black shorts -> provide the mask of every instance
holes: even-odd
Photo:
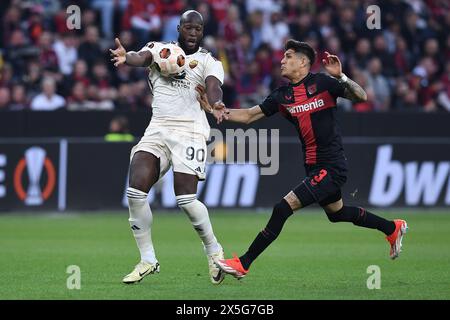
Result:
[[[347,167],[345,161],[342,161],[332,165],[328,164],[305,165],[305,167],[307,176],[293,191],[296,195],[304,207],[317,202],[322,207],[341,199],[341,188],[347,180]]]

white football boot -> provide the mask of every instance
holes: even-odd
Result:
[[[211,254],[207,255],[209,270],[210,279],[212,283],[217,285],[221,283],[224,280],[225,274],[221,269],[217,267],[216,262],[219,260],[224,259],[224,252],[222,247],[220,245],[220,250],[216,253]]]
[[[135,266],[134,270],[123,278],[123,282],[127,284],[131,284],[134,283],[139,282],[146,276],[150,274],[159,273],[160,269],[160,265],[157,261],[154,265],[145,261],[141,261]]]

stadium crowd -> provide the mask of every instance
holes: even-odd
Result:
[[[241,108],[256,104],[284,81],[278,73],[285,40],[292,37],[309,43],[317,50],[318,58],[312,70],[316,72],[321,70],[321,61],[325,50],[338,55],[343,63],[345,73],[365,88],[368,94],[368,102],[353,105],[344,99],[338,102],[344,110],[360,112],[398,110],[415,110],[431,112],[442,110],[450,111],[450,6],[449,0],[392,0],[388,1],[330,0],[203,0],[80,0],[76,1],[56,0],[1,0],[0,5],[0,110],[11,111],[30,110],[143,110],[151,106],[151,95],[147,86],[145,69],[122,66],[116,69],[110,62],[108,49],[114,47],[113,38],[119,37],[126,50],[138,50],[150,40],[176,41],[180,13],[187,9],[197,9],[204,17],[204,46],[222,61],[225,70],[224,99],[227,106]],[[74,3],[81,8],[81,29],[67,29],[67,7]],[[381,28],[372,30],[367,27],[367,7],[374,4],[380,6]]]

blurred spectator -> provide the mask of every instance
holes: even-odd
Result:
[[[264,42],[270,45],[273,50],[278,51],[283,51],[285,43],[289,36],[289,29],[288,24],[284,21],[280,12],[277,11],[272,13],[269,19],[263,25],[263,34],[262,38]]]
[[[262,12],[266,19],[267,18],[274,12],[278,12],[281,9],[277,3],[273,0],[247,0],[246,3],[246,8],[248,13],[250,14],[256,11],[258,11]]]
[[[31,61],[28,65],[28,69],[26,73],[23,78],[23,82],[26,88],[27,94],[28,97],[31,98],[35,96],[40,93],[41,87],[41,83],[43,74],[42,73],[42,69],[40,65],[37,61]]]
[[[91,109],[93,109],[93,103],[91,103],[87,100],[86,95],[86,85],[82,82],[76,82],[72,89],[71,95],[68,98],[67,109],[70,111],[83,111]]]
[[[394,53],[394,57],[395,69],[397,70],[397,74],[400,75],[405,75],[411,68],[413,64],[413,57],[412,53],[408,51],[407,45],[405,40],[400,36],[399,36],[396,41],[396,49]]]
[[[220,33],[226,42],[231,43],[236,41],[243,30],[243,26],[240,20],[239,12],[239,8],[235,5],[228,6],[226,18],[221,22],[220,27]]]
[[[56,93],[56,84],[54,79],[50,78],[44,78],[42,82],[42,93],[38,94],[31,102],[31,109],[37,111],[48,111],[55,110],[61,108],[65,106],[65,99],[61,96]]]
[[[2,36],[2,47],[5,47],[9,44],[14,30],[20,30],[21,24],[22,12],[18,6],[11,6],[6,12],[3,17],[2,22],[2,28],[0,28]]]
[[[232,3],[232,1],[230,0],[208,0],[208,2],[212,8],[213,13],[215,18],[218,22],[221,22],[226,18],[228,9]]]
[[[10,101],[10,90],[6,87],[0,87],[0,111],[6,111],[8,108]]]
[[[39,39],[39,50],[40,48],[39,62],[41,66],[44,70],[53,72],[57,72],[59,68],[58,62],[58,58],[55,52],[52,47],[52,43],[53,41],[51,32],[43,32]]]
[[[74,70],[73,72],[65,82],[66,84],[70,86],[77,82],[82,82],[86,88],[92,81],[89,77],[88,72],[88,68],[87,63],[83,60],[77,60],[74,66]]]
[[[3,66],[0,70],[0,87],[4,87],[9,86],[12,84],[13,76],[13,70],[11,65],[6,63]]]
[[[423,109],[419,104],[417,94],[417,92],[408,90],[404,92],[404,93],[400,98],[397,106],[399,109],[411,111],[422,111]]]
[[[358,27],[355,23],[355,11],[349,6],[344,6],[338,11],[339,17],[336,28],[336,33],[340,38],[342,46],[347,51],[354,50],[357,40],[357,27]]]
[[[250,14],[249,18],[250,30],[251,37],[252,41],[252,45],[251,48],[253,51],[257,49],[261,44],[263,40],[262,35],[263,15],[262,11],[257,10]]]
[[[6,47],[6,59],[12,66],[15,74],[23,75],[27,67],[27,60],[31,58],[37,57],[39,54],[39,49],[36,47],[29,44],[25,35],[23,31],[19,29],[15,29],[12,33]]]
[[[177,13],[184,11],[184,1],[178,0],[161,0],[161,5],[162,13],[161,11],[162,19],[162,41],[175,41],[178,37],[177,25],[179,24],[179,14]]]
[[[284,3],[283,10],[283,16],[285,17],[285,21],[289,24],[290,24],[294,23],[297,18],[300,14],[300,9],[299,2],[296,0],[288,0]]]
[[[352,61],[357,67],[361,69],[365,69],[371,56],[371,44],[369,40],[365,38],[360,38],[357,42],[355,50]]]
[[[392,54],[388,50],[386,41],[383,35],[380,34],[374,38],[373,43],[372,55],[380,59],[382,67],[381,73],[385,76],[395,76],[397,72],[396,72],[394,59]]]
[[[129,0],[129,5],[124,16],[124,24],[125,28],[131,28],[137,39],[139,47],[143,47],[149,40],[156,40],[160,38],[162,24],[161,23],[161,16],[162,10],[160,0]]]
[[[436,106],[434,98],[436,97],[439,90],[439,86],[434,82],[435,76],[438,70],[438,66],[434,62],[432,58],[428,57],[423,57],[420,61],[418,65],[413,69],[413,74],[410,80],[410,87],[419,94],[419,102],[423,105],[424,109],[428,111],[432,111],[436,109]]]
[[[106,65],[101,59],[94,64],[92,72],[93,78],[92,84],[96,86],[98,91],[98,94],[101,100],[106,100],[113,101],[117,93],[115,87],[113,89],[111,79]]]
[[[324,9],[326,10],[322,10],[318,13],[317,20],[317,27],[321,38],[325,38],[336,35],[335,30],[332,25],[332,17],[331,10],[329,9]]]
[[[129,133],[129,128],[128,119],[124,116],[118,116],[114,118],[113,118],[110,123],[109,132],[105,137],[105,141],[112,142],[130,142],[134,141],[134,137],[133,135]]]
[[[105,57],[100,47],[99,43],[99,39],[98,28],[94,26],[87,27],[85,32],[84,39],[79,48],[78,51],[79,58],[85,60],[89,68],[91,68],[96,60]]]
[[[432,59],[434,64],[440,69],[443,69],[444,64],[444,60],[442,56],[443,55],[440,55],[441,51],[439,47],[439,44],[436,38],[430,38],[425,41],[424,46],[423,55],[424,57],[428,57]]]
[[[204,36],[213,36],[217,34],[219,26],[218,27],[218,22],[214,16],[213,15],[211,10],[211,6],[206,2],[200,2],[197,7],[197,11],[202,14],[202,15],[204,22]]]
[[[61,39],[56,41],[53,46],[53,49],[57,56],[59,71],[64,75],[70,75],[73,71],[73,66],[78,58],[78,54],[76,46],[77,45],[77,41],[74,34],[70,32],[66,32],[62,34]]]
[[[388,82],[386,78],[382,74],[382,65],[380,59],[377,57],[375,57],[370,60],[368,66],[368,70],[364,73],[367,78],[367,83],[372,89],[375,97],[374,106],[374,111],[386,111],[389,109],[390,101],[390,90]]]
[[[90,102],[88,107],[92,110],[112,110],[114,109],[114,105],[112,100],[107,97],[107,95],[104,95],[104,91],[100,91],[97,85],[93,84],[90,84],[87,88],[86,92],[87,94],[86,98]]]
[[[25,110],[29,109],[29,102],[26,96],[26,91],[24,86],[20,84],[17,84],[12,87],[12,96],[11,103],[9,107],[9,110],[14,111],[18,111]]]
[[[114,12],[116,7],[120,7],[123,11],[127,4],[127,0],[92,0],[90,6],[99,12],[101,19],[101,30],[104,37],[108,39],[113,39],[113,33],[114,27],[113,29]]]
[[[437,101],[444,109],[450,112],[450,61],[447,61],[445,69],[445,72],[441,79],[442,83],[442,87],[438,95]]]
[[[116,99],[114,102],[116,111],[117,110],[124,111],[131,110],[135,110],[136,108],[136,98],[132,93],[132,89],[130,85],[126,83],[123,83],[119,85],[118,94]]]

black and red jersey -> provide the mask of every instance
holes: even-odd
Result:
[[[320,164],[331,164],[337,161],[345,158],[343,149],[341,136],[337,121],[337,116],[336,99],[344,94],[344,86],[334,78],[323,73],[310,73],[298,83],[280,87],[271,93],[260,106],[263,112],[267,117],[279,112],[292,123],[293,123],[297,130],[302,144],[305,164],[309,165]]]

